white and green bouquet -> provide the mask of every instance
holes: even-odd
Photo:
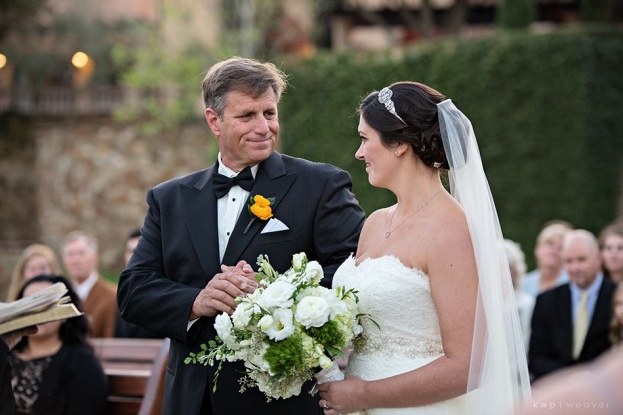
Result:
[[[275,271],[265,255],[258,256],[259,273],[255,276],[261,287],[244,298],[237,298],[238,307],[231,316],[225,313],[217,315],[214,326],[218,336],[207,344],[202,344],[200,353],[192,353],[185,359],[185,363],[198,363],[212,366],[218,361],[214,382],[214,390],[223,361],[243,361],[247,372],[241,380],[241,393],[247,388],[256,386],[264,393],[268,400],[299,395],[303,384],[320,371],[324,372],[337,368],[334,359],[341,356],[349,344],[362,330],[355,307],[358,300],[356,291],[342,288],[329,289],[319,285],[324,271],[317,261],[308,261],[305,252],[293,255],[291,268],[281,275]]]

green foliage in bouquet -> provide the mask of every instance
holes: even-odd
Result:
[[[308,260],[304,252],[293,256],[291,268],[283,274],[278,273],[271,265],[267,257],[262,255],[258,257],[259,272],[256,278],[260,285],[256,292],[245,297],[236,299],[238,305],[231,317],[224,312],[216,317],[214,326],[218,336],[202,345],[199,353],[190,353],[184,363],[213,365],[218,361],[213,388],[216,392],[216,382],[224,361],[243,361],[247,373],[241,380],[241,393],[249,387],[258,387],[266,396],[268,401],[277,398],[286,398],[300,393],[302,385],[319,371],[331,368],[336,357],[341,356],[350,343],[362,330],[358,320],[366,315],[356,313],[357,296],[354,290],[346,290],[342,287],[331,289],[320,286],[324,271],[318,262]]]

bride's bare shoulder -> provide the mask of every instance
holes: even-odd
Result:
[[[394,206],[389,206],[391,207],[382,208],[375,211],[370,214],[366,220],[365,227],[375,227],[381,224],[385,223],[388,217],[390,209],[394,209]]]
[[[430,240],[436,242],[430,245],[435,249],[445,250],[451,247],[458,248],[462,246],[471,248],[471,239],[465,214],[462,208],[457,202],[453,200],[447,203],[439,210],[433,226],[433,234]]]

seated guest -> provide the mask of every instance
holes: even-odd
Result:
[[[612,280],[616,284],[623,282],[623,221],[618,221],[606,226],[602,231],[599,238],[603,264],[604,275]]]
[[[41,244],[32,244],[25,248],[18,259],[14,269],[9,287],[7,298],[8,302],[15,300],[19,289],[26,280],[41,274],[60,274],[61,270],[57,257],[53,250],[48,246]]]
[[[613,346],[619,346],[623,345],[623,282],[617,283],[617,286],[612,301],[612,318],[610,324],[610,328],[609,338]]]
[[[74,285],[76,292],[81,299],[84,306],[84,311],[89,320],[89,336],[94,338],[113,337],[118,313],[116,298],[116,286],[100,277],[98,270],[98,242],[95,236],[79,231],[73,231],[65,237],[62,247],[62,259],[68,275]]]
[[[114,337],[121,338],[161,338],[163,337],[147,329],[126,321],[118,314]],[[124,253],[124,265],[126,268],[137,245],[140,238],[140,228],[137,227],[130,232],[127,238]]]
[[[0,336],[0,415],[12,415],[16,413],[16,407],[11,382],[11,368],[9,362],[9,354],[11,349],[21,340],[22,336],[35,334],[38,331],[36,326],[26,328],[1,335]]]
[[[529,344],[531,318],[535,302],[535,298],[521,290],[522,281],[526,270],[525,257],[523,252],[519,244],[509,239],[504,239],[504,245],[509,264],[510,273],[515,294],[516,306],[517,306],[521,329],[524,340],[524,345],[527,351]]]
[[[615,285],[609,280],[603,277],[601,270],[601,260],[597,238],[591,233],[585,230],[572,230],[564,237],[562,254],[564,263],[570,279],[569,283],[544,292],[537,297],[532,317],[529,353],[529,369],[535,380],[559,369],[594,359],[610,347],[609,335],[612,301]]]
[[[563,266],[561,255],[562,242],[564,237],[572,228],[569,223],[562,221],[549,221],[543,228],[537,237],[536,245],[534,249],[534,253],[537,265],[536,269],[526,274],[522,283],[522,290],[535,298],[540,293],[544,291],[561,285],[567,283],[569,279],[568,275]]]
[[[88,319],[84,315],[77,317],[37,325],[37,333],[23,338],[15,347],[9,357],[12,368],[12,377],[13,391],[19,414],[56,415],[83,414],[102,415],[106,409],[107,397],[107,381],[101,365],[87,342],[86,336],[88,328]],[[18,298],[31,295],[57,282],[63,282],[68,288],[67,294],[78,308],[82,308],[80,300],[67,280],[63,276],[39,275],[27,281],[18,294]]]

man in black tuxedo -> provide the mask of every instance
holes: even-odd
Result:
[[[273,65],[242,58],[232,58],[217,64],[210,69],[203,82],[206,121],[218,141],[219,153],[216,163],[210,168],[168,181],[150,190],[147,195],[148,209],[142,229],[142,235],[128,266],[121,274],[118,291],[118,302],[123,318],[171,339],[165,391],[165,413],[186,415],[303,414],[321,414],[316,398],[306,393],[312,385],[305,385],[300,396],[268,402],[256,387],[240,393],[239,379],[244,369],[241,363],[224,363],[218,379],[218,390],[212,391],[215,368],[183,363],[189,353],[200,351],[199,345],[215,337],[214,316],[221,312],[232,313],[236,307],[235,298],[254,291],[257,285],[253,279],[257,256],[265,253],[276,270],[282,272],[289,268],[293,254],[304,251],[310,260],[318,260],[324,268],[323,285],[330,286],[334,271],[356,248],[365,215],[351,192],[352,182],[348,173],[333,166],[295,158],[275,152],[279,131],[277,105],[286,83],[286,76]],[[272,219],[258,219],[248,209],[250,198],[258,195],[271,199]]]
[[[529,353],[529,369],[534,380],[562,368],[594,359],[611,346],[608,337],[608,328],[611,316],[611,304],[615,285],[601,274],[601,259],[597,240],[593,234],[585,230],[574,230],[565,236],[562,255],[565,267],[570,277],[570,282],[544,292],[537,297],[532,319]],[[585,330],[580,330],[579,338],[575,327],[581,320],[585,321]]]

